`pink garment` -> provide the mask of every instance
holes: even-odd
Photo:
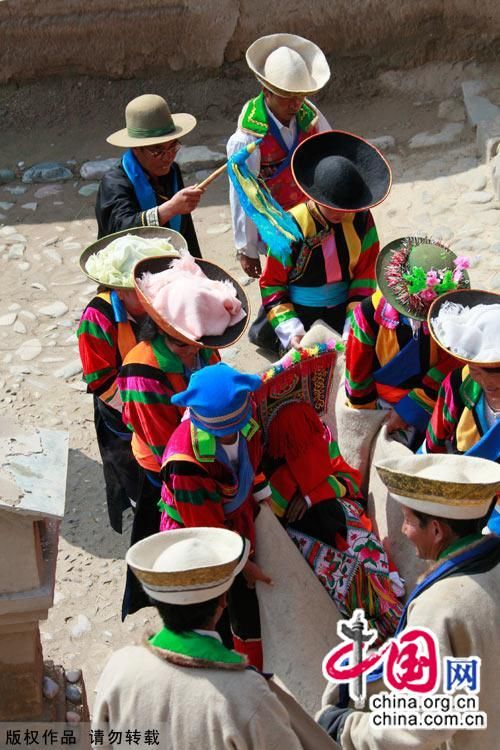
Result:
[[[198,339],[207,335],[221,335],[231,326],[242,320],[246,313],[237,297],[235,288],[229,280],[219,281],[209,279],[189,254],[179,259],[173,261],[169,269],[155,274],[148,272],[144,273],[138,282],[141,290],[159,314],[179,331],[191,338]]]

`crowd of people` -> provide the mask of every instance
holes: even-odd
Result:
[[[300,237],[285,250],[265,245],[231,184],[230,197],[235,247],[244,273],[259,280],[263,304],[249,330],[250,342],[281,356],[273,376],[242,373],[221,361],[220,350],[237,342],[249,321],[249,306],[243,288],[225,270],[203,258],[191,214],[203,198],[203,187],[185,187],[174,157],[197,120],[190,114],[172,114],[163,97],[143,94],[126,105],[125,126],[107,140],[126,150],[120,164],[104,175],[97,197],[98,240],[82,254],[81,269],[99,284],[96,295],[85,308],[77,331],[84,378],[93,397],[96,433],[103,466],[110,525],[121,533],[123,511],[131,507],[134,513],[121,619],[145,606],[156,606],[165,627],[138,646],[130,646],[113,655],[99,682],[93,720],[98,728],[162,727],[167,746],[225,748],[437,748],[491,748],[495,737],[497,681],[493,661],[485,658],[497,639],[500,610],[500,517],[495,507],[500,485],[500,295],[471,288],[467,261],[430,237],[402,237],[380,247],[372,209],[388,197],[392,181],[390,165],[378,149],[360,135],[333,129],[308,97],[324,87],[331,75],[326,58],[315,44],[292,34],[275,34],[256,40],[247,51],[247,62],[262,89],[245,104],[227,147],[229,157],[252,144],[248,165],[262,187],[294,222]],[[488,713],[488,731],[373,729],[368,713],[353,710],[345,699],[330,703],[328,689],[317,723],[263,671],[258,586],[273,586],[273,570],[263,570],[256,558],[256,520],[262,504],[268,505],[344,617],[363,607],[380,645],[407,625],[427,627],[437,635],[442,655],[483,658],[481,708]],[[367,512],[366,478],[342,456],[342,438],[327,427],[308,386],[318,368],[331,386],[331,370],[341,362],[338,349],[345,349],[345,404],[352,410],[385,410],[387,435],[407,447],[406,459],[383,461],[376,467],[392,499],[403,507],[403,530],[421,558],[433,561],[432,574],[408,593]],[[170,253],[137,262],[131,280],[115,285],[88,272],[85,262],[123,236],[168,239]],[[216,297],[209,313],[199,276],[233,287],[238,320],[221,331],[220,320],[228,306]],[[166,271],[182,278],[170,313],[146,290],[144,273],[159,287]],[[331,342],[309,345],[317,319],[328,326]],[[460,325],[450,312],[463,307],[475,325],[471,349],[471,322]],[[270,402],[269,377],[281,378]]]

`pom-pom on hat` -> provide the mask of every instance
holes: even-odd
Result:
[[[294,179],[304,193],[319,205],[348,213],[366,210],[382,202],[386,197],[390,189],[392,180],[390,166],[379,150],[361,137],[344,131],[334,130],[319,133],[304,140],[296,149],[293,155],[291,167]]]
[[[189,407],[191,422],[197,427],[211,434],[222,437],[242,430],[250,420],[252,413],[250,394],[261,386],[261,378],[257,375],[243,374],[223,362],[200,369],[192,374],[187,390],[172,396],[171,401],[176,406]]]
[[[222,528],[197,527],[178,529],[157,533],[132,545],[126,555],[126,561],[148,595],[153,599],[171,604],[186,605],[204,602],[219,596],[229,589],[236,575],[243,569],[248,557],[250,545],[246,539],[235,532]]]
[[[432,301],[445,292],[459,288],[468,288],[470,284],[466,270],[470,265],[468,259],[457,256],[444,244],[426,237],[403,237],[391,242],[382,248],[377,258],[376,267],[377,284],[386,300],[401,314],[419,321],[424,321]]]

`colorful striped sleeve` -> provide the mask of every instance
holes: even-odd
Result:
[[[263,306],[266,312],[269,321],[283,346],[287,348],[293,335],[303,335],[305,331],[303,326],[297,315],[289,296],[288,278],[293,266],[291,256],[286,265],[273,255],[272,249],[269,249],[263,272],[259,281]]]
[[[461,367],[453,370],[445,377],[439,390],[436,402],[429,422],[427,427],[425,439],[421,451],[425,453],[447,453],[447,443],[453,442],[459,415],[459,405],[457,401],[457,396],[462,379]]]
[[[368,211],[366,215],[366,221],[363,231],[357,230],[361,244],[360,254],[357,262],[353,270],[348,292],[348,311],[353,310],[357,303],[370,296],[376,291],[376,285],[375,266],[380,247],[378,235],[371,212]]]
[[[170,502],[173,501],[174,506],[182,522],[185,527],[225,527],[225,519],[222,500],[215,482],[204,469],[197,464],[190,461],[174,460],[165,464],[162,470],[162,477],[165,482]]]
[[[172,433],[180,422],[181,414],[179,408],[171,404],[172,391],[164,374],[159,369],[146,364],[130,361],[126,362],[122,368],[117,382],[123,404],[123,421],[134,432],[147,447],[160,467],[164,449]]]
[[[77,332],[79,351],[83,372],[83,378],[89,391],[100,397],[105,397],[110,390],[115,390],[114,385],[118,372],[118,364],[119,360],[116,324],[115,326],[111,305],[100,297],[95,297],[87,306],[82,315]]]
[[[456,366],[457,362],[454,358],[440,349],[437,363],[426,372],[423,378],[421,387],[412,389],[408,394],[395,405],[395,411],[409,424],[415,425],[419,430],[424,431],[427,427],[435,406],[440,388],[446,375]]]
[[[354,310],[346,348],[346,358],[345,385],[347,402],[350,407],[358,409],[375,409],[377,397],[376,385],[373,376],[375,349],[377,334],[375,328],[373,303],[371,297],[358,304]]]

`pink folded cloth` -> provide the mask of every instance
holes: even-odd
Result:
[[[246,313],[237,297],[234,285],[229,280],[219,281],[209,279],[189,254],[173,261],[168,270],[153,274],[149,272],[144,273],[138,281],[139,287],[160,316],[166,320],[180,332],[191,338],[199,339],[203,336],[223,334],[229,326],[236,324],[244,318]]]

